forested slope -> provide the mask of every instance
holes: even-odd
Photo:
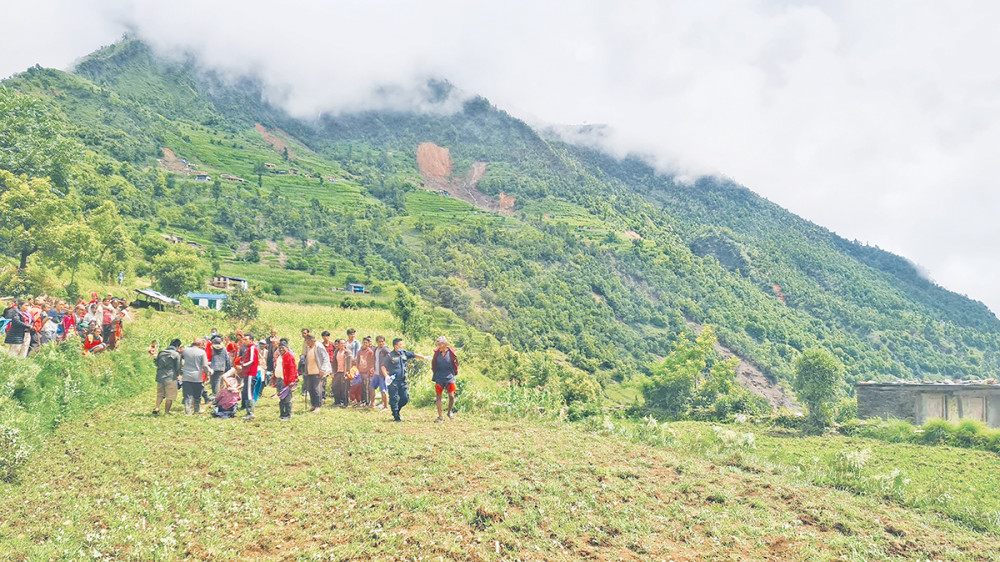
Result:
[[[271,279],[275,270],[286,269],[280,289],[307,292],[340,284],[349,277],[373,283],[402,281],[429,302],[451,310],[474,327],[494,334],[502,346],[485,349],[527,383],[544,385],[552,378],[577,381],[572,390],[585,398],[597,392],[593,385],[630,380],[670,351],[675,340],[696,325],[712,324],[723,343],[776,379],[787,377],[799,352],[812,346],[828,347],[846,364],[849,379],[985,377],[997,372],[1000,323],[983,305],[934,285],[901,257],[841,238],[732,183],[711,177],[686,185],[636,159],[620,160],[544,136],[481,98],[465,98],[452,113],[371,112],[299,121],[265,102],[252,79],[232,84],[198,68],[196,62],[159,60],[142,42],[127,40],[92,54],[71,73],[36,68],[6,81],[3,86],[42,99],[75,147],[75,167],[93,172],[65,180],[83,192],[93,191],[92,177],[119,187],[91,195],[112,197],[131,225],[138,248],[158,233],[182,234],[204,244],[217,269]],[[514,196],[512,214],[498,214],[422,189],[415,148],[426,141],[449,149],[456,178],[477,162],[486,163],[485,175],[475,188],[491,196]],[[194,182],[189,170],[170,168],[168,152],[213,175],[230,174],[245,182]],[[449,108],[461,94],[445,83],[428,84],[428,104]]]

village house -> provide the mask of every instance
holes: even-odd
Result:
[[[234,288],[238,286],[242,287],[245,290],[249,290],[248,281],[245,279],[219,275],[214,277],[210,283],[210,285],[217,288],[228,289]]]
[[[896,382],[888,383],[863,382],[856,385],[858,418],[894,418],[907,420],[920,426],[931,419],[939,418],[955,422],[965,419],[980,421],[993,428],[1000,427],[1000,384],[994,379],[983,381]]]
[[[187,293],[186,296],[191,299],[196,306],[213,310],[222,310],[222,303],[229,298],[228,295],[222,294],[192,293]]]

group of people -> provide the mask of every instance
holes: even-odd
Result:
[[[47,296],[6,301],[0,327],[8,354],[17,357],[27,357],[47,344],[65,342],[72,338],[79,338],[84,355],[116,349],[119,341],[123,335],[123,322],[131,319],[128,302],[109,293],[102,300],[97,293],[92,293],[89,301],[81,297],[75,305]]]
[[[319,341],[309,329],[302,329],[302,352],[296,356],[287,338],[280,338],[274,329],[266,339],[258,341],[251,335],[239,331],[231,338],[213,329],[209,336],[197,338],[186,348],[179,339],[174,339],[166,349],[160,350],[156,341],[150,345],[149,352],[156,362],[157,397],[153,415],[159,415],[161,405],[165,405],[164,413],[169,413],[178,392],[182,388],[185,412],[189,415],[200,413],[202,401],[214,403],[213,416],[234,418],[238,406],[246,411],[244,419],[251,420],[255,418],[255,405],[265,388],[275,387],[274,395],[279,401],[279,420],[290,421],[295,389],[302,383],[302,396],[308,396],[310,412],[320,412],[329,396],[335,407],[345,408],[350,406],[391,411],[394,421],[401,421],[400,411],[409,401],[407,363],[412,359],[430,360],[437,397],[438,423],[453,417],[458,369],[458,360],[446,337],[440,336],[431,358],[405,350],[403,338],[394,338],[391,349],[383,336],[358,338],[354,329],[347,330],[345,339],[331,340],[330,331],[322,331]],[[447,414],[442,407],[443,393],[448,395]],[[376,395],[380,395],[380,403],[376,404]]]

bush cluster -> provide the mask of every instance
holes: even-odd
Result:
[[[881,420],[859,420],[855,419],[841,425],[838,430],[841,434],[876,439],[894,443],[909,443],[929,445],[948,445],[958,447],[990,451],[1000,454],[1000,429],[990,429],[982,422],[971,420],[962,420],[956,424],[943,419],[932,419],[919,428],[904,420],[895,419]]]

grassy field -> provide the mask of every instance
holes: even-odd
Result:
[[[279,423],[274,399],[262,398],[255,423],[178,415],[150,418],[151,392],[141,396],[62,425],[19,483],[0,485],[0,550],[13,560],[103,558],[162,559],[454,559],[467,560],[538,559],[875,559],[879,558],[990,559],[1000,547],[995,535],[976,532],[950,519],[869,496],[809,484],[794,476],[712,462],[687,446],[652,446],[558,422],[463,415],[443,425],[433,424],[431,409],[404,409],[404,424],[393,424],[383,411],[336,410],[304,415],[299,401],[291,423]]]
[[[114,356],[75,358],[55,350],[42,368],[72,371],[82,393],[54,395],[49,406],[60,408],[54,424],[33,424],[32,455],[17,481],[0,484],[0,551],[10,560],[61,559],[370,559],[545,560],[920,559],[991,560],[999,553],[1000,461],[993,453],[834,436],[805,438],[777,429],[689,422],[669,424],[597,417],[577,423],[563,422],[558,403],[535,390],[498,386],[475,371],[475,357],[464,362],[459,418],[435,425],[432,387],[425,370],[413,377],[413,405],[404,410],[404,424],[392,424],[386,412],[349,409],[307,414],[299,395],[291,423],[279,422],[273,391],[265,391],[254,422],[181,415],[151,417],[153,380],[143,352],[149,338],[194,337],[214,326],[230,330],[219,314],[200,311],[177,314],[142,314],[131,326],[125,349]],[[300,327],[396,336],[397,320],[388,312],[262,302],[262,326],[272,326],[295,341]],[[31,421],[31,413],[5,403],[0,422]],[[0,357],[0,373],[12,374],[10,361]],[[410,347],[428,353],[430,339]],[[92,399],[103,387],[114,390]]]

